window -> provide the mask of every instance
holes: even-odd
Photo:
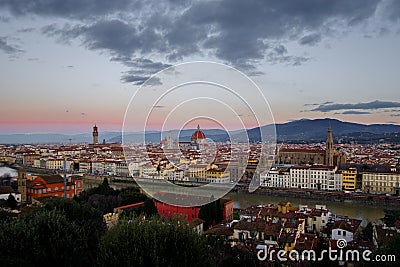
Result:
[[[346,236],[346,231],[343,231],[343,236]]]
[[[338,235],[341,235],[341,231],[339,229],[338,231]]]

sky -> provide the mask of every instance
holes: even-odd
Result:
[[[26,133],[47,132],[70,133],[89,132],[95,123],[101,131],[120,131],[130,99],[140,90],[147,90],[141,86],[148,78],[167,67],[192,61],[211,61],[228,65],[249,76],[258,86],[266,97],[276,123],[282,123],[303,118],[331,118],[360,123],[387,123],[400,124],[400,49],[400,0],[332,0],[328,1],[310,0],[248,0],[176,1],[86,0],[0,0],[0,133]],[[204,105],[192,107],[201,115]],[[142,94],[143,104],[147,101],[146,94]]]

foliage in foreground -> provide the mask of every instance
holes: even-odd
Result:
[[[17,219],[10,216],[1,216],[0,224],[0,261],[2,266],[53,266],[57,265],[68,266],[74,266],[93,265],[97,257],[98,247],[101,236],[105,234],[106,230],[101,212],[86,205],[82,205],[71,200],[60,198],[45,198],[41,201],[45,204],[40,208],[29,214],[20,215]]]
[[[132,220],[123,220],[106,234],[100,243],[98,263],[101,266],[203,266],[213,266],[212,252],[205,239],[197,234],[189,227],[184,222],[178,221],[163,220],[152,218],[153,219],[141,221],[136,219]]]
[[[75,244],[80,237],[77,225],[69,223],[65,215],[61,212],[55,210],[51,211],[41,210],[32,215],[24,215],[13,221],[7,220],[0,221],[0,261],[3,266],[54,266],[58,265],[69,266],[79,266],[82,260],[85,256],[85,251]]]

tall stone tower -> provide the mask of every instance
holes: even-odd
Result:
[[[333,139],[331,126],[329,126],[328,130],[328,134],[326,142],[325,157],[325,165],[329,166],[333,166],[334,165],[333,160],[333,156],[334,152],[333,147]]]
[[[21,202],[23,203],[27,201],[27,197],[26,180],[26,171],[24,170],[18,170],[18,181],[17,179],[18,185],[18,190],[21,194]]]
[[[93,139],[93,144],[98,144],[98,129],[96,125],[93,127],[93,133],[92,131]]]

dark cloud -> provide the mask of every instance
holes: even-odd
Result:
[[[17,46],[9,44],[8,39],[9,38],[5,37],[0,36],[0,50],[4,51],[7,54],[12,57],[18,57],[18,55],[24,52],[24,51],[18,48]]]
[[[137,75],[134,73],[136,72],[131,70],[126,72],[122,75],[121,80],[124,83],[131,83],[135,85],[143,85],[145,82],[145,86],[161,85],[162,84],[160,79],[157,77],[146,76],[150,74],[151,73],[147,73],[147,75],[145,76]]]
[[[75,18],[86,19],[97,16],[111,14],[117,11],[122,11],[127,9],[131,6],[137,8],[141,7],[140,1],[122,0],[63,0],[62,1],[56,0],[20,0],[16,1],[12,0],[0,0],[0,7],[8,9],[13,14],[17,16],[32,14],[49,16],[54,17],[58,17]]]
[[[303,105],[305,106],[315,106],[324,105],[331,104],[334,102],[330,101],[327,101],[323,103],[309,103]]]
[[[135,85],[140,85],[144,83],[145,81],[149,79],[149,77],[147,76],[142,76],[130,74],[125,74],[121,77],[121,81],[124,83],[131,83]]]
[[[136,85],[140,85],[147,81],[146,85],[157,85],[161,84],[161,80],[156,77],[152,77],[148,82],[147,80],[154,74],[166,68],[172,66],[168,64],[164,64],[160,62],[155,62],[151,60],[142,58],[136,59],[128,57],[115,57],[110,60],[112,61],[116,61],[120,62],[126,66],[130,68],[130,70],[125,72],[124,73],[121,78],[121,81],[125,83],[132,83]]]
[[[252,75],[261,75],[258,66],[266,62],[273,64],[281,64],[297,66],[305,63],[311,59],[303,55],[292,54],[284,44],[292,41],[311,46],[329,38],[330,32],[339,32],[351,31],[351,27],[364,21],[374,15],[380,0],[334,0],[330,1],[290,0],[263,0],[174,1],[86,0],[66,0],[62,1],[50,0],[0,0],[0,7],[5,7],[17,16],[31,14],[76,19],[62,26],[55,24],[44,27],[42,33],[54,37],[63,43],[80,42],[88,49],[107,53],[125,65],[131,64],[135,66],[128,66],[133,72],[124,74],[122,80],[128,82],[143,82],[151,70],[156,71],[162,69],[150,66],[143,66],[148,74],[139,73],[137,68],[140,64],[130,63],[134,58],[145,59],[158,58],[160,66],[195,56],[214,57]],[[392,21],[400,14],[398,1],[386,1],[385,6],[393,6],[393,9],[384,8]]]
[[[400,102],[382,101],[377,100],[375,101],[366,103],[348,104],[322,104],[315,108],[310,111],[312,111],[327,112],[341,110],[367,110],[371,109],[373,110],[377,109],[394,108],[400,107]]]
[[[299,40],[299,43],[302,45],[308,45],[312,46],[320,42],[321,40],[321,35],[316,33],[308,35],[307,35],[303,37]]]
[[[93,50],[105,51],[109,52],[113,55],[110,60],[118,62],[130,68],[131,69],[122,74],[121,81],[125,83],[132,83],[136,85],[142,84],[153,74],[172,65],[159,62],[155,62],[149,59],[141,57],[137,57],[131,56],[137,54],[148,54],[152,52],[158,52],[161,50],[156,46],[161,46],[161,36],[158,36],[155,30],[140,30],[139,27],[135,26],[120,20],[114,20],[108,21],[102,20],[90,25],[77,25],[73,26],[66,24],[60,27],[54,24],[48,25],[42,28],[42,32],[49,36],[56,36],[60,42],[70,42],[74,39],[79,37],[83,39],[83,43],[88,49]]]
[[[365,111],[364,111],[349,110],[345,111],[339,114],[352,115],[358,115],[367,114],[371,114],[371,112]]]
[[[166,64],[159,62],[155,62],[149,59],[143,58],[122,57],[114,57],[110,59],[112,60],[110,61],[116,61],[120,62],[126,66],[129,67],[138,69],[138,71],[144,69],[152,73],[155,73],[161,70],[171,66],[170,64]]]
[[[378,1],[330,1],[326,2],[306,1],[261,1],[251,0],[247,1],[233,0],[223,0],[221,1],[209,1],[197,3],[190,8],[180,20],[191,25],[204,25],[204,28],[212,33],[205,43],[207,48],[213,49],[218,57],[240,67],[247,67],[265,59],[273,63],[288,63],[292,65],[298,65],[308,61],[305,57],[280,53],[269,44],[279,41],[284,41],[301,38],[305,32],[314,31],[318,32],[330,22],[335,21],[351,25],[360,22],[374,14]],[[317,32],[313,37],[314,42],[321,37]],[[313,41],[309,37],[307,42]]]

